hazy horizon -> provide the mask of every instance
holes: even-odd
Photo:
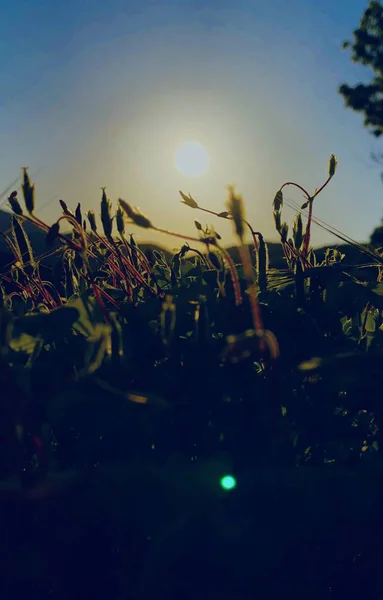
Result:
[[[16,177],[21,166],[28,165],[31,173],[42,167],[36,179],[37,214],[50,222],[59,214],[58,197],[73,207],[80,201],[84,210],[98,209],[103,184],[115,206],[118,196],[139,207],[157,225],[192,235],[195,231],[193,220],[214,224],[229,245],[232,224],[206,217],[180,204],[179,189],[191,193],[202,206],[219,211],[224,209],[227,185],[233,183],[246,201],[248,220],[270,240],[277,240],[272,217],[272,200],[275,192],[285,180],[295,180],[312,190],[325,179],[329,154],[333,152],[339,157],[339,169],[332,183],[315,202],[315,214],[358,240],[365,241],[383,216],[381,180],[369,154],[381,146],[363,126],[363,117],[345,108],[337,89],[342,82],[353,83],[368,77],[368,72],[352,64],[349,54],[340,48],[343,41],[351,38],[367,2],[351,0],[345,10],[339,3],[293,0],[286,5],[280,0],[268,4],[239,0],[234,8],[225,0],[217,8],[198,2],[125,2],[121,0],[76,2],[3,0],[0,9],[0,62],[1,66],[0,123],[2,154],[0,163],[1,191]],[[194,180],[175,171],[172,158],[179,145],[192,138],[204,144],[212,159],[208,174]],[[131,227],[138,239],[158,242],[170,248],[179,242]],[[315,228],[312,243],[317,246],[337,240]],[[286,195],[300,202],[301,196],[290,189]],[[294,213],[286,207],[284,216],[291,224]],[[57,199],[38,212],[51,199]]]

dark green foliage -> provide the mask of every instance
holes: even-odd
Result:
[[[54,254],[54,269],[42,277],[39,258],[34,256],[19,217],[14,217],[14,249],[34,265],[31,271],[16,263],[2,274],[0,290],[0,505],[2,540],[1,597],[150,599],[155,598],[198,600],[294,597],[298,600],[335,598],[359,598],[361,588],[366,597],[379,600],[381,588],[376,579],[383,555],[380,535],[383,426],[381,379],[383,352],[383,288],[380,257],[366,265],[349,263],[347,251],[303,252],[305,229],[300,213],[294,221],[292,239],[288,239],[287,224],[280,222],[281,243],[285,257],[283,268],[270,270],[264,236],[254,232],[257,261],[248,280],[241,252],[233,258],[206,231],[207,244],[196,238],[187,245],[179,233],[180,249],[171,256],[155,249],[148,258],[132,237],[125,238],[121,212],[117,220],[118,238],[113,239],[111,205],[103,195],[101,213],[105,236],[98,235],[95,214],[90,212],[90,235],[62,202],[64,213],[77,232],[75,241],[86,239],[86,250],[58,232],[58,225],[41,225],[49,238],[61,244]],[[243,206],[231,203],[234,224],[242,239]],[[230,492],[222,490],[219,480],[232,472],[238,485]],[[120,211],[133,219],[143,216],[121,203]],[[182,196],[186,204],[196,210],[200,207],[190,196]],[[272,209],[280,215],[283,207],[280,195]],[[258,310],[263,328],[253,319]]]

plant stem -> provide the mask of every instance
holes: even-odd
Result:
[[[233,285],[235,298],[235,302],[236,306],[242,305],[242,299],[239,281],[238,274],[234,264],[227,250],[216,244],[216,246],[223,256],[228,266],[231,278]]]
[[[258,302],[256,291],[256,285],[253,279],[253,274],[249,250],[245,244],[241,243],[239,247],[240,254],[241,260],[243,267],[246,280],[250,303],[254,328],[259,334],[263,329],[263,325]]]

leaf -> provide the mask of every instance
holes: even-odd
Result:
[[[32,355],[36,347],[39,343],[39,341],[36,337],[29,335],[25,333],[21,333],[20,335],[12,338],[9,343],[9,347],[16,352],[21,352],[30,355]]]
[[[115,288],[111,286],[105,285],[103,287],[104,291],[108,293],[108,295],[112,297],[112,299],[119,302],[126,298],[126,291],[119,288]]]
[[[98,323],[94,328],[91,335],[88,338],[88,347],[85,356],[85,362],[84,369],[81,371],[81,375],[89,374],[93,374],[99,369],[103,362],[110,345],[111,327],[103,323]]]
[[[57,341],[68,336],[79,317],[79,311],[74,307],[65,306],[55,309],[48,313],[30,314],[15,320],[13,333],[16,338],[23,334],[48,341]]]
[[[104,322],[102,312],[91,290],[88,290],[81,295],[70,299],[65,307],[70,307],[74,308],[78,311],[79,315],[78,319],[74,326],[76,330],[83,334],[86,337],[91,336],[96,324]]]

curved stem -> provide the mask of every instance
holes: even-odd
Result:
[[[288,186],[292,186],[296,187],[302,191],[308,200],[312,197],[310,195],[307,191],[307,190],[300,185],[294,182],[289,182],[286,182],[281,186],[280,191],[282,191],[284,187]]]
[[[322,186],[314,193],[313,198],[315,198],[328,184],[332,178],[330,175],[328,178]]]
[[[235,298],[235,302],[236,306],[242,305],[242,298],[240,288],[239,280],[237,271],[233,262],[228,252],[223,248],[217,244],[215,245],[224,257],[228,266],[233,285]]]

